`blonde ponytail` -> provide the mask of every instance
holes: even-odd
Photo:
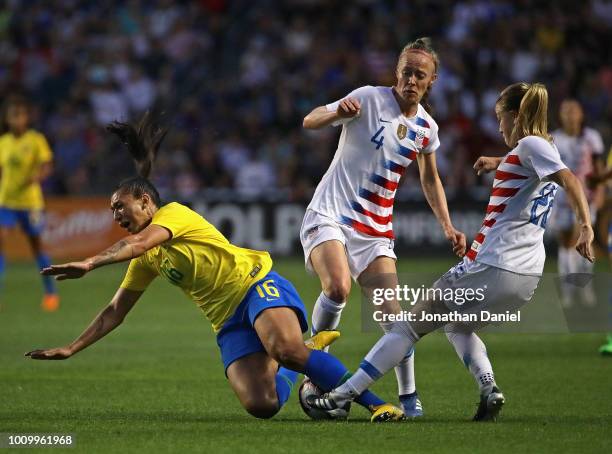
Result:
[[[545,86],[539,83],[529,84],[524,82],[520,82],[509,86],[503,90],[497,102],[502,111],[512,111],[517,113],[516,123],[511,136],[511,142],[513,145],[523,137],[532,135],[541,137],[552,143],[552,139],[548,132],[548,94]]]

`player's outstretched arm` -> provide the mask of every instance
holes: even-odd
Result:
[[[342,100],[341,100],[336,111],[328,111],[326,106],[320,106],[311,111],[303,120],[303,127],[307,129],[318,129],[327,126],[340,119],[345,118],[351,118],[359,115],[360,113],[361,106],[358,100],[354,98],[348,97]]]
[[[580,229],[578,239],[575,247],[579,254],[592,262],[594,261],[594,255],[592,245],[594,234],[591,224],[589,206],[580,182],[576,176],[566,168],[551,174],[548,178],[561,186],[566,192],[571,205],[576,215],[576,219]]]
[[[503,157],[492,157],[480,156],[477,160],[473,167],[477,171],[477,175],[481,175],[497,169],[497,167],[501,164]]]
[[[452,224],[449,213],[444,190],[438,174],[436,162],[434,153],[424,154],[420,152],[417,156],[417,160],[419,167],[421,185],[426,198],[431,208],[442,227],[446,238],[452,243],[453,251],[458,257],[464,257],[466,250],[466,238],[463,232],[458,231]]]
[[[127,314],[142,295],[143,291],[135,291],[119,288],[109,305],[104,309],[97,316],[81,335],[70,344],[63,347],[47,349],[39,349],[28,352],[24,355],[33,359],[46,360],[60,360],[67,359],[88,346],[96,342],[121,324]]]
[[[47,275],[54,275],[56,280],[75,279],[82,277],[88,272],[94,269],[102,266],[135,258],[143,254],[148,250],[153,248],[170,239],[171,235],[167,229],[158,225],[150,225],[138,233],[125,238],[119,241],[112,246],[93,257],[88,258],[82,261],[50,266],[42,270],[40,274]]]

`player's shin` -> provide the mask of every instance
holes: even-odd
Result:
[[[345,302],[339,303],[331,299],[323,292],[321,292],[315,304],[312,314],[312,334],[325,330],[334,330],[338,327],[340,320],[342,311],[346,304]],[[327,347],[324,351],[328,351]]]
[[[349,370],[336,358],[331,354],[321,351],[313,350],[310,355],[306,364],[304,372],[322,391],[327,392],[339,386],[351,376]],[[384,404],[385,402],[369,390],[356,397],[355,401],[361,405],[369,409]]]
[[[494,378],[492,366],[488,357],[485,345],[479,337],[474,333],[457,332],[450,325],[445,329],[446,335],[449,341],[454,347],[458,355],[473,376],[478,386],[481,395],[488,395],[496,384]]]
[[[289,398],[292,388],[296,381],[298,376],[298,372],[282,367],[280,367],[277,373],[275,378],[276,384],[276,391],[280,408],[283,406]]]
[[[368,388],[378,379],[401,361],[410,349],[419,338],[417,334],[407,322],[398,322],[393,325],[391,330],[382,337],[374,346],[366,356],[353,376],[337,389],[339,393],[355,395],[360,394]]]

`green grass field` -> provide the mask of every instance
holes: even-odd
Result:
[[[39,310],[41,288],[32,263],[9,266],[5,288],[0,301],[0,433],[73,433],[76,437],[76,447],[68,452],[218,452],[314,453],[426,451],[437,452],[612,452],[612,359],[599,357],[596,351],[604,336],[600,334],[543,335],[483,334],[499,381],[508,401],[497,424],[475,424],[470,421],[477,403],[477,388],[443,335],[433,334],[418,344],[416,360],[417,383],[427,415],[417,421],[395,424],[371,425],[366,412],[356,406],[348,422],[312,422],[301,413],[295,393],[276,418],[264,421],[251,418],[240,406],[225,379],[212,329],[196,307],[175,288],[160,280],[151,287],[118,330],[66,362],[33,362],[22,355],[33,348],[61,346],[76,337],[114,293],[125,267],[119,266],[100,269],[80,281],[61,282],[62,307],[57,313],[47,314]],[[343,335],[332,351],[353,369],[378,337],[378,333],[360,333],[360,302],[356,294],[346,309],[341,326]],[[319,290],[318,281],[306,275],[300,260],[278,260],[275,269],[295,283],[310,310]],[[453,260],[399,261],[404,272],[418,266],[419,271],[445,272]],[[391,373],[373,388],[385,398],[396,399],[395,376]]]

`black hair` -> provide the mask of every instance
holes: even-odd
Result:
[[[133,177],[128,178],[119,183],[115,191],[125,192],[130,194],[135,198],[141,198],[144,193],[148,194],[151,198],[154,204],[158,207],[162,205],[160,196],[156,188],[148,179],[151,173],[153,165],[159,148],[168,131],[169,130],[154,126],[148,111],[143,116],[139,123],[135,126],[131,124],[115,121],[107,125],[107,130],[120,138],[121,142],[125,144],[135,162],[138,175]]]
[[[16,106],[25,108],[28,112],[29,117],[31,122],[30,112],[31,108],[30,102],[25,95],[21,94],[14,94],[7,97],[2,106],[2,109],[0,123],[0,133],[4,133],[10,131],[7,117],[9,108]]]
[[[410,51],[417,50],[425,52],[431,56],[434,64],[434,73],[437,73],[440,63],[437,52],[433,48],[431,39],[428,37],[421,37],[407,44],[402,50],[398,59],[398,68],[404,56]],[[431,107],[428,100],[430,88],[428,88],[421,99],[421,103],[427,112],[431,112]]]

